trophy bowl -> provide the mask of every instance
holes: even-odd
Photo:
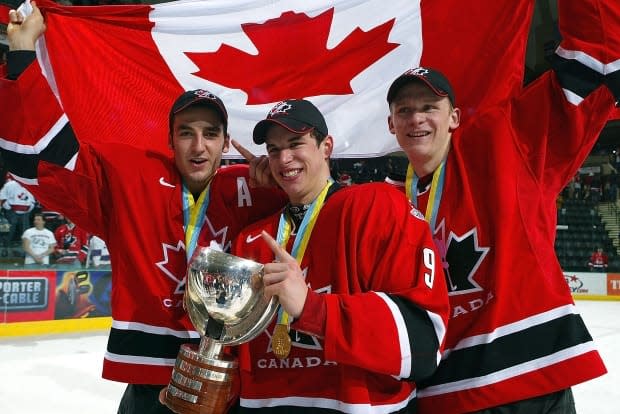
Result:
[[[266,329],[276,313],[278,305],[277,298],[265,299],[262,277],[264,265],[207,247],[198,247],[192,256],[188,268],[184,304],[192,323],[201,336],[200,345],[186,344],[181,346],[164,402],[176,413],[215,414],[225,413],[237,397],[239,384],[237,359],[223,351],[223,347],[238,345],[249,341]]]

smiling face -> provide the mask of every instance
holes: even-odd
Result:
[[[266,133],[266,146],[269,159],[269,164],[272,175],[281,188],[287,193],[292,204],[298,205],[311,203],[318,195],[326,184],[330,174],[328,161],[333,148],[333,140],[329,135],[318,145],[311,131],[302,135],[290,131],[279,125],[272,125]]]
[[[388,124],[390,132],[395,135],[400,146],[407,156],[418,176],[424,176],[434,171],[439,165],[448,152],[452,133],[458,126],[460,121],[460,110],[452,107],[448,98],[437,96],[431,89],[421,82],[415,81],[407,84],[400,89],[390,106],[390,114],[388,118]]]
[[[223,122],[219,113],[208,106],[194,105],[176,114],[174,118],[171,141],[171,145],[174,151],[175,164],[190,192],[194,194],[202,192],[217,170],[221,161],[222,153],[228,152],[229,144],[229,137],[225,134]]]

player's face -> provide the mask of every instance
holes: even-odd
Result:
[[[222,153],[227,152],[229,147],[229,138],[224,133],[224,127],[220,115],[213,109],[203,106],[192,106],[176,114],[174,118],[172,139],[171,143],[175,156],[175,164],[189,190],[193,193],[201,192],[215,173],[221,162]]]
[[[278,125],[274,125],[269,128],[266,135],[266,145],[271,173],[275,180],[286,193],[293,204],[308,204],[316,198],[325,185],[330,175],[328,162],[333,146],[332,138],[328,135],[318,146],[316,139],[309,133],[302,135],[290,131]]]
[[[448,98],[435,95],[423,82],[412,82],[402,87],[390,107],[390,114],[388,120],[389,131],[396,136],[398,143],[418,172],[417,166],[426,165],[431,171],[421,171],[424,175],[433,171],[448,152],[452,131],[458,127],[460,119],[460,110],[452,107]]]

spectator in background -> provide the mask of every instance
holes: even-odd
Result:
[[[17,228],[19,225],[19,231],[22,233],[30,227],[30,214],[35,207],[36,201],[34,196],[18,182],[14,180],[7,174],[5,183],[0,190],[0,203],[7,219],[11,225],[8,237],[9,242],[13,241],[15,234],[19,234]]]
[[[574,177],[572,182],[573,184],[574,195],[574,199],[581,199],[582,197],[582,185],[581,176],[579,172],[577,172]]]
[[[105,241],[94,234],[90,239],[89,244],[89,250],[87,266],[91,264],[95,267],[105,266],[109,266],[111,263],[109,253]]]
[[[351,186],[353,183],[352,178],[349,174],[345,173],[343,173],[338,176],[338,183],[342,186]]]
[[[85,263],[86,257],[86,251],[88,248],[88,236],[87,232],[77,227],[70,219],[65,217],[65,223],[56,228],[54,232],[56,243],[56,263],[72,266],[80,266]]]
[[[556,198],[556,207],[558,211],[562,211],[561,210],[563,207],[564,201],[564,197],[562,193],[560,193]]]
[[[582,195],[581,199],[588,204],[592,203],[593,202],[593,198],[590,186],[584,184]]]
[[[598,174],[594,175],[593,173],[592,180],[590,186],[591,200],[594,205],[596,205],[600,202],[601,196],[601,176]]]
[[[609,160],[601,165],[601,171],[602,177],[604,181],[603,190],[603,200],[608,201],[615,202],[617,197],[618,184],[617,183],[617,176],[618,172],[616,168],[612,165],[613,161],[612,159],[613,155],[612,153]]]
[[[45,221],[43,215],[40,213],[35,213],[33,220],[34,227],[28,229],[22,234],[23,249],[25,253],[24,265],[49,265],[50,259],[50,255],[54,252],[56,241],[54,235],[50,230],[45,228]]]
[[[608,178],[609,190],[609,201],[610,201],[614,203],[617,201],[618,195],[618,173],[614,171],[612,171]]]
[[[591,271],[596,272],[605,272],[608,267],[608,256],[604,252],[602,247],[597,247],[596,251],[592,253],[591,257],[590,257],[588,265]]]
[[[5,217],[4,212],[0,208],[0,244],[1,252],[0,256],[4,257],[8,257],[8,250],[10,241],[9,237],[11,225],[7,218]]]

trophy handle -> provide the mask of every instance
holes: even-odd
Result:
[[[240,383],[238,363],[236,358],[223,352],[223,345],[204,336],[199,345],[189,344],[181,345],[170,383],[165,394],[165,403],[173,411],[178,414],[225,414],[236,401],[239,395]]]

